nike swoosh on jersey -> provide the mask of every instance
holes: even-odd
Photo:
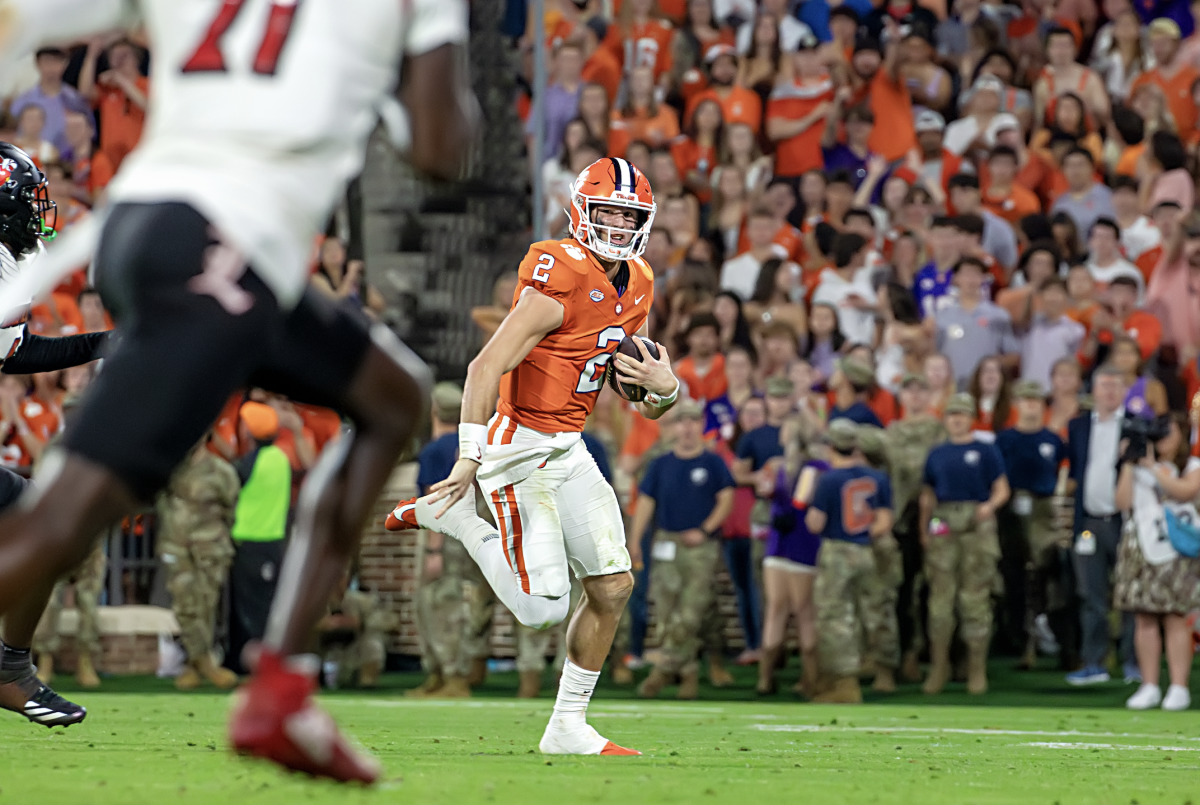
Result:
[[[645,298],[645,295],[638,297],[635,300],[635,305],[636,305],[640,304],[643,299]]]

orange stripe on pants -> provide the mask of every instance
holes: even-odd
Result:
[[[510,418],[509,423],[503,434],[501,442],[502,445],[510,445],[514,436],[516,431],[517,425],[516,421]],[[511,489],[511,486],[507,488]]]
[[[528,574],[523,555],[523,525],[515,498],[515,490],[513,484],[504,488],[508,499],[511,519],[511,538],[513,543],[517,566],[517,573],[521,581],[522,589],[526,594],[530,594],[530,584]]]

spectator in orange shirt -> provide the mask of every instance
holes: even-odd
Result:
[[[766,114],[766,134],[776,145],[775,174],[797,182],[806,171],[823,166],[821,143],[825,119],[833,110],[833,84],[823,70],[817,51],[818,43],[814,36],[809,35],[801,39],[799,50],[793,56],[796,77],[792,83],[777,86],[771,95]]]
[[[642,140],[653,148],[668,143],[680,134],[677,112],[668,105],[658,103],[655,97],[655,89],[652,69],[648,67],[637,67],[629,74],[626,104],[619,110],[614,110],[612,117],[612,126],[626,145],[631,141]],[[623,154],[624,147],[613,142],[613,150]]]
[[[1011,147],[998,145],[993,148],[988,160],[988,184],[982,195],[983,207],[1014,225],[1024,216],[1041,212],[1041,205],[1036,195],[1030,190],[1016,183],[1017,167],[1017,154]]]
[[[623,75],[622,64],[613,54],[611,50],[601,45],[607,33],[608,25],[602,16],[594,16],[581,29],[580,41],[585,60],[581,73],[582,81],[601,85],[607,92],[606,102],[617,97]],[[580,103],[580,112],[582,117],[582,97]],[[607,137],[607,121],[604,133]]]
[[[1162,339],[1162,324],[1151,314],[1136,307],[1139,295],[1137,281],[1120,275],[1111,282],[1103,300],[1093,316],[1091,330],[1080,351],[1080,356],[1084,363],[1097,366],[1105,361],[1115,338],[1128,337],[1137,342],[1143,360],[1148,360],[1157,351]]]
[[[109,69],[97,76],[97,63],[103,49],[101,40],[94,40],[89,44],[79,78],[79,93],[92,103],[99,113],[99,149],[107,155],[115,171],[140,139],[148,103],[149,81],[140,71],[141,49],[129,39],[121,38],[107,48]]]
[[[760,131],[762,119],[762,101],[754,91],[737,85],[737,53],[731,46],[718,44],[710,47],[705,57],[710,84],[709,88],[689,98],[684,118],[686,126],[701,101],[712,99],[720,104],[726,124],[741,123],[749,126],[756,136]]]
[[[724,125],[721,105],[715,99],[706,99],[698,105],[687,128],[686,134],[672,143],[671,150],[684,184],[702,204],[707,204],[712,197],[712,173],[717,161],[717,148],[723,139]]]
[[[852,59],[852,86],[856,90],[850,104],[855,105],[865,99],[875,118],[875,126],[868,144],[870,150],[890,161],[900,160],[917,145],[911,97],[901,73],[906,55],[899,45],[899,30],[888,17],[888,30],[893,31],[892,37],[885,49],[871,41],[859,42]]]
[[[703,403],[723,396],[728,386],[724,371],[725,358],[719,351],[719,323],[712,313],[702,312],[691,315],[684,335],[688,350],[687,356],[676,363],[675,373],[685,385],[689,398]]]
[[[664,89],[668,88],[673,57],[672,48],[674,29],[670,21],[662,17],[655,0],[625,0],[613,24],[609,26],[603,44],[623,65],[625,74],[630,77],[637,68],[645,67],[651,70],[653,83],[658,82]]]
[[[1119,148],[1119,156],[1112,170],[1118,176],[1137,177],[1139,160],[1147,147],[1144,122],[1139,114],[1126,106],[1115,106],[1109,128],[1109,137]]]
[[[1194,130],[1198,119],[1196,106],[1192,97],[1192,87],[1200,76],[1200,72],[1196,68],[1176,60],[1181,35],[1179,27],[1172,19],[1160,18],[1151,22],[1148,29],[1151,49],[1157,63],[1155,68],[1142,74],[1134,81],[1131,92],[1135,92],[1145,84],[1154,84],[1162,90],[1167,105],[1175,122],[1177,131],[1186,134]]]

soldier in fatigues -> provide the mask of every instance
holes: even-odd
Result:
[[[75,640],[78,653],[75,679],[84,688],[95,688],[101,684],[95,669],[95,662],[102,654],[98,622],[98,601],[103,588],[107,568],[106,539],[97,541],[89,555],[73,574],[58,581],[34,636],[33,649],[37,656],[37,677],[45,684],[49,684],[54,675],[54,657],[60,649],[61,641],[58,626],[63,607],[63,596],[66,586],[73,581],[75,604],[79,617]]]
[[[330,602],[328,614],[316,625],[320,638],[325,682],[328,687],[342,687],[353,685],[364,688],[375,688],[386,662],[385,634],[397,626],[398,619],[395,613],[383,611],[372,593],[348,589],[349,576],[348,572]]]
[[[428,676],[422,685],[407,692],[410,697],[462,698],[470,696],[470,676],[476,655],[482,651],[481,659],[487,657],[486,636],[490,623],[493,599],[475,564],[461,543],[436,532],[421,531],[421,555],[423,559],[417,601],[417,624],[422,646],[422,666]],[[419,453],[418,492],[425,496],[431,486],[447,477],[457,458],[458,442],[457,430],[461,412],[462,388],[454,383],[437,383],[432,392],[432,439]],[[469,597],[465,582],[469,576],[476,576],[486,595],[476,588]],[[400,526],[389,513],[386,527],[394,530]],[[474,607],[469,598],[475,599]]]
[[[639,563],[641,538],[653,522],[656,529],[652,551],[651,592],[662,640],[662,658],[639,688],[640,696],[653,699],[678,674],[681,678],[678,699],[694,699],[698,694],[699,672],[698,653],[703,643],[701,629],[715,590],[714,578],[720,557],[719,528],[732,510],[735,482],[723,460],[705,448],[703,440],[703,409],[696,401],[683,400],[675,406],[670,427],[676,432],[672,451],[652,461],[639,487],[633,531],[629,545],[634,564]]]
[[[900,643],[903,654],[901,673],[906,682],[920,681],[921,677],[918,655],[922,645],[923,621],[920,604],[923,575],[923,551],[920,540],[919,498],[926,459],[931,449],[945,440],[946,432],[943,423],[930,412],[930,394],[927,382],[923,375],[909,373],[903,377],[899,394],[902,410],[902,418],[889,424],[885,432],[886,455],[893,491],[893,503],[895,515],[894,535],[900,548],[902,559],[903,581],[898,591],[897,612]]]
[[[892,526],[890,482],[884,473],[864,466],[858,447],[858,427],[847,418],[831,421],[827,432],[831,469],[820,475],[804,519],[810,533],[821,535],[822,541],[818,556],[814,601],[817,612],[818,659],[822,677],[820,690],[812,700],[819,703],[858,703],[862,701],[858,678],[861,667],[860,641],[863,624],[862,606],[869,577],[876,571],[871,543],[889,532]]]
[[[1037,381],[1022,381],[1013,387],[1019,417],[1016,426],[998,433],[996,444],[1002,455],[1012,490],[1008,522],[1015,522],[1027,562],[1026,567],[1023,626],[1027,636],[1022,668],[1032,668],[1036,661],[1037,641],[1034,618],[1047,610],[1045,584],[1049,569],[1056,561],[1057,553],[1065,534],[1057,528],[1054,496],[1060,464],[1066,459],[1066,448],[1061,438],[1044,426],[1046,393]]]
[[[201,442],[175,472],[158,502],[157,551],[167,573],[166,586],[172,597],[172,607],[180,626],[181,642],[188,657],[188,665],[174,682],[179,690],[190,690],[200,685],[202,678],[225,690],[237,685],[237,676],[227,669],[217,666],[212,657],[214,623],[221,589],[226,580],[234,550],[230,537],[240,485],[236,470],[229,463],[212,452]]]
[[[860,605],[864,631],[866,664],[874,670],[873,689],[878,692],[895,692],[895,673],[900,661],[900,641],[896,607],[899,587],[903,581],[903,564],[899,544],[890,530],[870,542],[875,566],[866,580]],[[883,430],[867,425],[860,425],[858,429],[858,447],[869,467],[887,474],[888,468]]]
[[[1010,497],[1003,459],[996,445],[978,441],[972,432],[975,404],[970,394],[957,394],[949,399],[944,412],[949,441],[932,449],[926,462],[921,495],[921,540],[925,550],[925,571],[929,586],[928,634],[930,643],[931,669],[923,687],[926,694],[939,694],[950,677],[950,646],[957,624],[968,651],[968,693],[981,694],[987,691],[986,661],[993,619],[991,592],[1000,553],[994,512]]]

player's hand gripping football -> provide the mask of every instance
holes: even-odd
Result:
[[[478,462],[463,458],[459,458],[455,463],[449,476],[444,480],[430,487],[430,494],[431,502],[445,501],[444,505],[434,516],[439,519],[448,512],[450,508],[468,493],[473,491],[476,474],[480,465]]]
[[[671,358],[662,344],[656,344],[659,354],[657,359],[652,357],[641,338],[633,339],[643,358],[640,363],[619,353],[614,356],[617,372],[617,379],[623,383],[640,385],[649,392],[663,397],[668,396],[677,389],[677,381],[671,368]]]

